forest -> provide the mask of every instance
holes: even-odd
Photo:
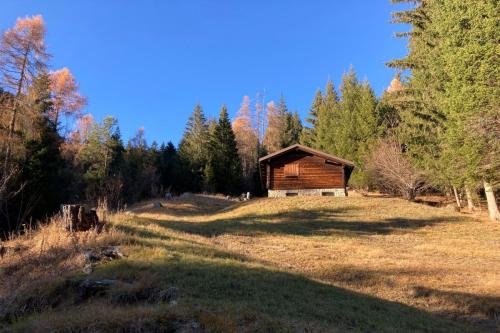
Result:
[[[68,68],[54,69],[49,66],[52,55],[45,44],[46,26],[42,16],[19,17],[14,25],[2,33],[0,43],[0,229],[3,238],[10,233],[18,233],[56,213],[62,203],[86,203],[115,211],[144,199],[186,192],[221,193],[234,196],[249,191],[255,195],[263,195],[258,172],[258,158],[297,142],[352,161],[356,166],[350,184],[351,188],[380,191],[412,200],[420,193],[431,193],[454,197],[459,209],[465,201],[470,210],[486,200],[490,219],[500,220],[496,198],[500,182],[500,118],[498,1],[488,0],[469,1],[451,0],[429,1],[421,0],[407,10],[393,13],[393,22],[409,24],[410,30],[396,35],[409,41],[405,58],[389,60],[386,65],[394,69],[395,77],[381,96],[377,97],[368,80],[360,80],[353,66],[347,69],[338,88],[331,80],[313,96],[307,119],[302,122],[298,112],[289,109],[284,95],[277,101],[268,101],[260,92],[254,97],[244,96],[234,119],[230,119],[226,106],[222,104],[218,119],[207,118],[201,105],[195,105],[179,144],[146,142],[143,127],[127,141],[121,136],[118,119],[110,116],[98,122],[86,111],[87,97],[80,93],[78,81]],[[393,2],[415,3],[409,0],[395,0]]]

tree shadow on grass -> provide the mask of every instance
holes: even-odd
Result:
[[[178,254],[158,258],[124,259],[97,266],[95,271],[86,277],[68,276],[69,280],[79,279],[116,281],[112,290],[101,292],[85,301],[91,307],[94,301],[97,308],[102,309],[103,301],[110,308],[122,308],[138,306],[154,307],[158,305],[145,301],[148,290],[167,290],[172,287],[176,287],[175,308],[187,316],[204,324],[204,328],[225,332],[242,331],[249,327],[254,327],[254,331],[348,331],[371,332],[479,332],[484,326],[471,326],[467,323],[454,321],[400,303],[388,301],[309,279],[295,274],[267,268],[243,256],[236,256],[229,252],[214,250],[207,245],[164,242],[169,255],[174,251]],[[64,316],[78,316],[80,303],[77,289],[63,289],[78,284],[61,281],[60,287],[54,288],[58,294],[28,293],[27,304],[31,304],[38,297],[44,301],[37,310],[42,316],[46,306],[52,312],[64,312]],[[225,326],[212,327],[200,317],[207,312],[218,318],[216,322],[223,322]],[[109,317],[106,326],[109,332],[113,330],[113,322]],[[63,331],[78,331],[78,327],[65,326]],[[36,314],[31,323],[37,327]],[[144,285],[154,287],[145,290]],[[50,301],[51,297],[58,301]]]
[[[311,277],[324,281],[329,281],[334,284],[349,288],[363,288],[367,290],[378,290],[385,287],[389,292],[393,289],[398,289],[408,297],[413,299],[412,304],[420,304],[421,308],[427,307],[447,310],[439,310],[439,314],[449,318],[464,320],[479,324],[485,329],[495,333],[500,327],[500,296],[480,295],[456,291],[444,291],[419,285],[413,285],[404,281],[417,281],[430,275],[438,277],[441,272],[439,267],[422,269],[402,268],[378,269],[352,266],[326,268],[320,273]]]
[[[446,332],[475,331],[465,323],[458,323],[396,302],[392,302],[314,281],[301,276],[266,268],[246,262],[239,262],[199,257],[191,257],[148,263],[147,274],[154,280],[153,284],[161,289],[175,286],[179,291],[176,301],[179,307],[188,309],[193,313],[207,311],[218,313],[227,322],[232,322],[231,327],[239,328],[270,322],[284,330],[303,331],[350,331],[375,332]],[[103,266],[94,275],[99,278],[115,279],[121,270],[145,270],[139,263],[123,263],[123,265]]]
[[[339,235],[355,237],[357,236],[384,235],[418,229],[442,223],[451,222],[450,218],[444,217],[434,217],[425,219],[396,217],[383,219],[375,221],[359,219],[359,214],[354,216],[349,213],[358,210],[352,207],[315,210],[295,210],[291,212],[275,214],[250,214],[233,218],[224,218],[203,222],[195,222],[177,221],[173,219],[156,220],[152,219],[141,219],[147,223],[152,223],[165,228],[210,237],[218,236],[224,234],[251,235],[277,234],[307,236],[318,236]],[[454,217],[454,221],[462,217]]]
[[[431,300],[438,300],[439,303],[449,304],[451,308],[458,310],[443,312],[444,315],[457,318],[463,316],[467,316],[484,327],[489,328],[491,332],[496,332],[500,331],[500,297],[498,296],[477,295],[469,293],[452,291],[445,291],[419,286],[414,288],[415,297],[419,298],[423,298]]]

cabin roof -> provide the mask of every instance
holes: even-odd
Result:
[[[300,144],[295,144],[290,146],[263,157],[259,158],[259,163],[268,160],[285,154],[289,152],[298,150],[302,151],[321,157],[325,159],[334,161],[342,164],[349,167],[354,168],[354,163],[350,161],[343,159],[333,155],[327,154],[323,152],[310,148]]]

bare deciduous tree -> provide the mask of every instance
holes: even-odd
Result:
[[[424,189],[425,185],[424,177],[423,173],[414,168],[402,151],[401,146],[396,141],[386,140],[379,143],[370,156],[367,161],[367,167],[370,173],[374,175],[374,179],[376,179],[379,187],[382,189],[392,193],[398,193],[408,200],[414,200],[418,192]]]

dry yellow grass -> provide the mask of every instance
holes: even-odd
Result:
[[[116,295],[129,297],[130,292],[146,286],[175,286],[180,289],[176,306],[128,304],[127,309],[130,318],[157,323],[168,318],[186,323],[194,319],[201,329],[209,331],[388,331],[478,331],[493,332],[499,330],[500,310],[500,225],[440,209],[391,198],[367,198],[295,197],[280,199],[258,199],[245,203],[234,203],[219,197],[194,195],[180,200],[162,202],[163,208],[152,208],[152,202],[145,202],[130,208],[129,212],[112,217],[112,231],[99,235],[81,234],[76,241],[70,236],[55,248],[72,249],[66,259],[55,255],[27,264],[13,255],[3,262],[3,277],[21,276],[38,264],[61,272],[59,277],[74,278],[79,274],[69,274],[82,265],[78,261],[81,248],[111,243],[122,244],[128,258],[98,266],[90,277],[120,280],[122,284],[105,297],[95,300],[95,308],[107,304],[112,314],[125,312],[122,304],[113,303]],[[88,328],[84,318],[95,318],[92,302],[80,310],[79,320],[62,323],[60,310],[54,305],[55,311],[15,321],[9,327],[20,330],[36,327],[55,328],[48,323],[65,328]],[[30,257],[36,256],[40,248],[43,229],[36,235],[11,242],[30,248]],[[131,324],[117,315],[108,319],[108,326],[93,327],[97,331],[107,331]],[[65,312],[77,311],[77,305],[69,304]],[[34,275],[39,279],[46,274],[38,272]],[[4,282],[1,287],[17,288]]]

